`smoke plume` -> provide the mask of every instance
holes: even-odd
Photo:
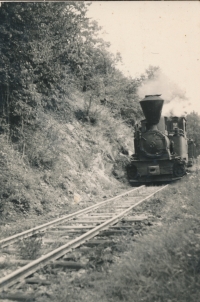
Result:
[[[179,87],[173,82],[164,74],[159,70],[157,70],[154,75],[154,79],[148,80],[147,80],[140,86],[138,90],[138,94],[141,99],[145,97],[145,95],[148,95],[161,94],[161,97],[165,100],[162,113],[162,115],[168,116],[171,115],[176,115],[178,116],[185,115],[191,111],[191,106],[190,102],[186,96],[186,92]]]

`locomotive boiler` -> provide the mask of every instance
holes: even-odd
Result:
[[[171,181],[179,179],[186,174],[186,168],[190,162],[188,159],[188,145],[190,145],[190,149],[191,151],[189,156],[192,157],[193,153],[194,144],[191,139],[189,144],[186,131],[186,121],[185,117],[179,117],[175,116],[171,117],[167,117],[161,116],[162,109],[164,101],[159,95],[146,95],[144,99],[140,103],[145,119],[135,126],[134,142],[135,150],[135,154],[132,155],[130,163],[127,168],[127,172],[130,183],[143,183],[163,181]]]

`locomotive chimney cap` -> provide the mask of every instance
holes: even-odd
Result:
[[[148,101],[157,100],[161,100],[162,98],[161,99],[161,94],[156,94],[154,95],[145,95],[145,98],[142,100],[140,101],[146,101],[144,100]]]
[[[152,126],[158,124],[161,116],[161,113],[164,101],[161,97],[160,99],[160,94],[155,94],[157,95],[146,95],[144,99],[140,101],[140,103],[143,112],[148,124]]]
[[[145,95],[145,97],[152,97],[157,96],[158,97],[162,95],[160,94],[157,94],[153,95]]]

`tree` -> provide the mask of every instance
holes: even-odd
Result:
[[[96,21],[92,21],[87,18],[87,8],[90,4],[82,2],[59,2],[39,3],[35,2],[25,3],[12,3],[4,2],[0,9],[0,115],[1,121],[0,132],[7,131],[13,142],[22,139],[24,144],[25,138],[24,127],[33,124],[38,111],[47,110],[62,111],[66,105],[63,97],[72,87],[93,96],[88,99],[97,103],[103,100],[115,116],[122,116],[127,123],[133,125],[136,119],[142,116],[138,101],[137,89],[145,79],[153,77],[157,69],[153,67],[144,75],[137,79],[126,78],[116,67],[121,58],[120,54],[113,55],[109,51],[110,44],[98,37],[99,27]]]
[[[186,118],[187,118],[187,136],[195,141],[197,150],[197,154],[200,154],[200,116],[196,111],[195,113],[194,111],[189,114],[188,114]]]
[[[81,62],[84,61],[84,52],[80,49],[83,42],[81,34],[83,29],[88,30],[88,21],[86,17],[87,4],[76,2],[68,2],[64,3],[3,3],[0,9],[0,81],[1,100],[0,98],[1,131],[5,130],[5,125],[9,125],[9,133],[12,138],[18,135],[15,130],[22,131],[24,123],[30,123],[36,113],[38,108],[52,108],[56,109],[57,105],[54,96],[64,92],[67,82],[76,82],[76,78],[81,68]],[[73,73],[74,78],[70,77]]]

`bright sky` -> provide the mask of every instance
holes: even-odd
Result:
[[[111,43],[110,51],[115,52],[120,51],[124,64],[123,69],[126,74],[135,78],[145,71],[151,65],[160,67],[162,71],[169,79],[177,84],[182,90],[186,92],[188,99],[187,105],[184,105],[187,112],[194,110],[200,114],[200,1],[133,1],[105,1],[99,2],[93,1],[89,9],[89,16],[95,19],[100,25],[104,27],[106,33],[103,34],[103,38]],[[162,91],[157,92],[162,94]]]

